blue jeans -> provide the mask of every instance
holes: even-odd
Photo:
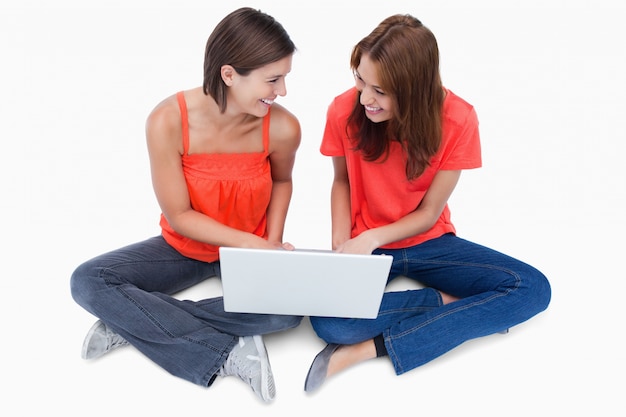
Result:
[[[150,359],[173,375],[206,387],[212,384],[218,371],[237,342],[238,337],[276,332],[295,327],[300,324],[302,317],[293,316],[238,313],[228,313],[224,312],[222,296],[196,301],[175,299],[172,295],[214,276],[220,276],[219,262],[207,263],[185,257],[169,245],[160,235],[99,256],[80,265],[73,273],[70,284],[73,299],[86,310],[100,319]]]
[[[317,335],[328,343],[352,344],[382,335],[396,374],[400,375],[434,359],[469,340],[502,331],[529,319],[547,308],[551,298],[551,287],[545,276],[536,269],[520,261],[488,248],[462,239],[451,234],[443,236],[409,248],[390,250],[377,249],[374,253],[386,253],[394,256],[389,282],[399,276],[405,276],[421,283],[425,288],[420,289],[385,293],[377,319],[351,319],[320,317],[311,317],[311,323]],[[444,305],[439,291],[458,297],[460,300]]]

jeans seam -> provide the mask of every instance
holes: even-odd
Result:
[[[404,264],[403,273],[408,275],[408,269],[406,266],[410,263],[422,263],[448,265],[452,265],[469,266],[488,269],[497,270],[507,273],[515,279],[515,284],[512,288],[508,288],[503,291],[499,291],[494,295],[484,299],[446,311],[437,315],[426,321],[419,324],[419,325],[406,330],[399,334],[391,335],[390,329],[386,329],[383,335],[386,341],[386,346],[389,356],[393,358],[393,362],[397,368],[398,373],[404,372],[404,368],[402,367],[397,355],[394,353],[393,344],[394,340],[401,338],[437,321],[448,316],[489,302],[500,297],[506,296],[519,288],[521,282],[521,278],[519,274],[512,270],[488,264],[481,264],[460,262],[440,261],[421,261],[409,260],[406,256],[404,251],[402,251],[403,255],[402,261]]]
[[[180,338],[184,340],[207,348],[215,352],[220,352],[212,346],[204,342],[192,339],[185,336],[176,336],[161,324],[160,322],[138,303],[126,292],[119,286],[111,283],[111,281],[106,277],[119,266],[133,265],[135,264],[144,263],[143,262],[120,262],[107,267],[102,267],[99,274],[100,278],[104,281],[107,286],[112,287],[135,306],[140,311],[158,328],[165,334],[172,339]],[[163,262],[187,262],[184,260],[165,260],[161,261],[152,262],[150,263]]]
[[[505,296],[519,288],[521,277],[513,271],[505,268],[495,267],[493,265],[485,264],[480,264],[457,262],[441,262],[425,261],[424,263],[454,265],[470,266],[496,270],[498,270],[506,273],[515,278],[515,284],[513,288],[505,290],[485,299],[453,309],[438,315],[425,322],[398,335],[398,337],[404,336],[406,333],[410,333],[425,326],[426,325],[449,315],[475,306],[484,304],[500,297]]]

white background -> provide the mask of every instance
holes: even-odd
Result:
[[[3,234],[0,327],[2,334],[0,357],[3,415],[218,415],[358,415],[455,415],[473,413],[485,416],[623,415],[624,346],[623,337],[623,249],[625,194],[623,169],[626,59],[623,2],[595,1],[340,1],[301,2],[292,0],[243,1],[23,1],[0,5],[0,175]],[[444,84],[476,107],[481,124],[484,168],[464,173],[450,204],[459,235],[526,260],[546,273],[554,287],[550,309],[505,334],[469,342],[429,364],[397,377],[387,358],[367,362],[334,377],[312,396],[303,392],[304,379],[314,355],[324,346],[305,320],[299,328],[266,338],[279,394],[272,405],[261,404],[249,388],[235,378],[221,378],[208,390],[171,376],[129,346],[90,363],[79,358],[82,341],[94,318],[72,301],[68,280],[75,266],[94,255],[158,234],[158,207],[152,192],[144,134],[145,117],[156,103],[179,90],[201,85],[204,44],[213,27],[228,13],[243,4],[262,9],[283,24],[298,47],[287,82],[288,96],[279,100],[300,118],[304,134],[294,174],[295,188],[285,238],[300,247],[327,248],[330,241],[329,192],[332,170],[330,161],[318,153],[326,108],[332,98],[353,84],[348,62],[351,47],[391,13],[411,13],[438,36]],[[184,295],[199,299],[220,290],[214,279]]]

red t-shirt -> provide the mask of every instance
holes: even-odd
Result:
[[[405,171],[406,157],[399,143],[392,142],[388,158],[383,162],[369,162],[364,160],[360,153],[352,150],[353,146],[346,134],[346,123],[357,96],[356,88],[351,88],[335,98],[328,108],[326,125],[320,151],[325,156],[345,156],[350,184],[351,204],[352,238],[366,230],[392,223],[412,212],[417,208],[431,184],[436,173],[441,170],[456,170],[478,168],[482,165],[477,115],[473,107],[448,89],[443,105],[442,140],[439,151],[431,159],[431,164],[421,176],[411,181],[407,180]],[[449,208],[447,204],[433,227],[424,233],[385,245],[384,248],[398,248],[409,247],[440,236],[446,233],[457,233],[451,221]]]

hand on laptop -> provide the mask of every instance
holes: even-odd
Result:
[[[369,255],[379,246],[377,241],[371,238],[368,230],[355,237],[348,240],[341,244],[336,247],[335,251],[341,253],[361,254],[365,254]]]
[[[267,241],[272,247],[272,249],[285,250],[294,250],[295,246],[292,244],[288,242],[282,242],[284,243],[278,242],[271,242]],[[259,248],[262,249],[267,249],[265,248]]]
[[[282,246],[282,249],[287,250],[294,250],[295,248],[296,247],[292,244],[288,242],[283,242],[281,246]]]

